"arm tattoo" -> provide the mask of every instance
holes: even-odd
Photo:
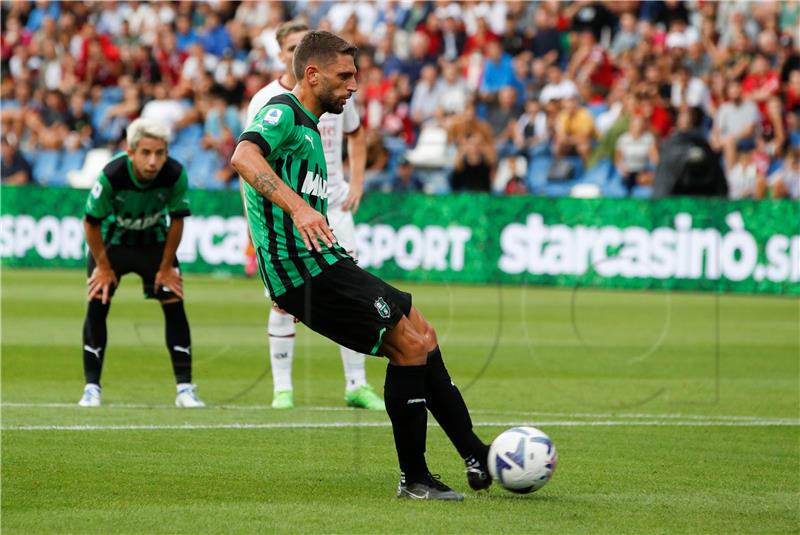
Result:
[[[255,176],[252,186],[258,191],[268,198],[278,189],[278,178],[276,175],[265,172],[260,172]]]

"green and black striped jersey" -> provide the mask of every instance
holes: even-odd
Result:
[[[321,139],[317,128],[318,118],[302,106],[293,94],[287,93],[272,98],[256,115],[240,138],[257,144],[261,149],[268,163],[284,182],[312,207],[327,217],[327,167]],[[321,252],[307,249],[289,214],[270,202],[246,182],[244,188],[246,211],[263,281],[271,296],[278,296],[290,289],[298,287],[341,259],[349,257],[342,247],[336,244],[329,248],[324,246]]]
[[[165,242],[167,232],[166,214],[174,218],[184,217],[190,215],[188,195],[188,178],[184,168],[180,163],[169,157],[156,178],[146,184],[136,179],[129,157],[124,152],[115,156],[103,169],[88,196],[85,208],[85,217],[89,222],[102,225],[103,241],[108,245],[148,245]]]

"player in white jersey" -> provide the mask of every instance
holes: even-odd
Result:
[[[356,259],[354,222],[352,215],[358,208],[362,194],[366,155],[366,142],[364,133],[360,126],[360,118],[352,98],[347,101],[342,114],[336,115],[327,113],[321,116],[318,127],[324,147],[328,176],[328,220],[338,242],[352,257]],[[273,408],[290,408],[294,406],[291,374],[296,330],[294,318],[273,304],[268,323],[271,365],[273,380]],[[287,67],[286,71],[278,78],[257,92],[252,98],[247,111],[247,125],[251,123],[258,111],[277,95],[291,91],[296,82],[291,68],[295,48],[309,28],[303,22],[291,21],[281,25],[276,34],[280,50],[280,58]],[[377,410],[385,410],[384,402],[366,381],[364,355],[340,345],[346,383],[345,400],[348,406]],[[348,152],[351,174],[349,183],[345,181],[342,158],[342,143],[345,135],[348,140]]]

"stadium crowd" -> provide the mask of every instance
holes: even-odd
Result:
[[[731,198],[800,197],[800,2],[690,1],[431,1],[389,0],[346,2],[122,1],[82,2],[2,1],[2,182],[88,186],[113,151],[123,148],[125,127],[137,117],[158,117],[173,129],[170,154],[186,165],[193,188],[232,188],[239,179],[228,164],[251,96],[283,71],[274,32],[286,20],[303,17],[311,27],[332,30],[358,46],[359,90],[356,96],[368,142],[366,189],[439,192],[472,190],[514,194],[650,197],[665,173],[679,183],[682,166],[659,155],[669,148],[691,168],[692,145],[719,167],[723,190]]]

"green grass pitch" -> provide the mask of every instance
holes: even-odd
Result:
[[[188,276],[185,284],[199,393],[210,406],[202,410],[177,410],[159,306],[143,300],[137,278],[126,277],[111,308],[102,408],[82,409],[75,405],[82,391],[81,330],[85,304],[85,277],[79,271],[28,271],[4,269],[2,276],[2,533],[628,533],[797,533],[800,528],[800,300],[787,298],[678,293],[623,292],[541,288],[408,285],[416,304],[437,329],[445,359],[472,412],[478,433],[487,441],[512,424],[536,425],[549,434],[559,450],[559,466],[552,481],[540,492],[520,497],[495,486],[481,495],[467,489],[461,460],[431,417],[428,435],[428,463],[447,483],[468,495],[463,503],[414,503],[394,498],[398,472],[387,415],[344,409],[341,364],[336,346],[299,326],[294,372],[296,410],[272,411],[265,327],[268,309],[258,280]],[[366,372],[380,392],[386,362],[370,358]]]

